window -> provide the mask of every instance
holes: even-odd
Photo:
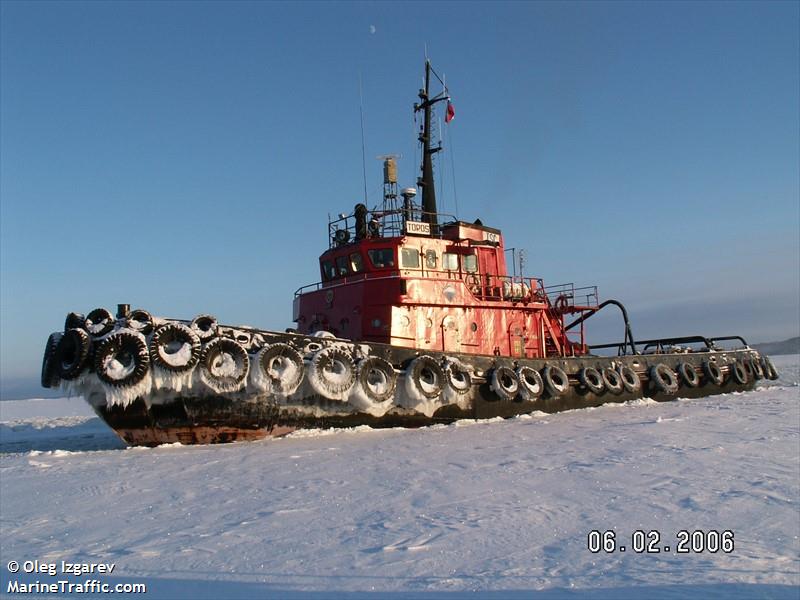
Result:
[[[463,255],[463,264],[464,270],[468,273],[474,273],[478,271],[477,262],[477,257],[473,254],[468,255]]]
[[[420,264],[420,260],[419,251],[415,248],[401,248],[401,266],[404,268],[411,268],[415,269],[419,268]]]
[[[336,262],[337,272],[339,276],[344,276],[348,274],[348,260],[347,256],[341,256],[336,258]]]
[[[363,259],[360,253],[352,253],[350,256],[350,265],[351,269],[354,273],[358,273],[362,271],[364,267],[363,263]]]
[[[321,263],[322,274],[323,280],[330,280],[336,276],[336,272],[331,261],[326,260]]]
[[[425,251],[425,264],[428,269],[437,269],[437,255],[436,250],[429,250]]]
[[[458,266],[458,255],[451,253],[443,253],[442,257],[443,269],[451,271],[457,271],[459,267]]]
[[[368,250],[368,255],[372,263],[375,268],[385,268],[394,266],[394,254],[392,248],[381,248],[377,249],[372,249]]]

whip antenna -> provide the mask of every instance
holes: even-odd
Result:
[[[365,147],[364,122],[363,111],[363,96],[361,72],[359,70],[359,86],[360,108],[361,143],[362,149],[362,167],[364,191],[364,201],[367,202],[367,185],[366,170]]]

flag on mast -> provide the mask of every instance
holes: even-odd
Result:
[[[445,120],[445,123],[449,123],[451,121],[455,118],[455,110],[454,105],[450,102],[448,100],[447,105]]]

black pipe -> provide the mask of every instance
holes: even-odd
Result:
[[[565,331],[569,330],[583,322],[590,317],[597,313],[601,309],[608,305],[614,305],[620,308],[623,316],[625,327],[625,341],[621,344],[611,344],[600,346],[589,346],[593,348],[612,347],[617,345],[624,349],[625,345],[630,345],[632,354],[639,354],[636,350],[636,344],[633,338],[627,311],[622,303],[613,299],[609,299],[600,304],[595,311],[583,315],[565,327]]]

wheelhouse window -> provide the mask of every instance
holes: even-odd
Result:
[[[450,271],[457,271],[459,267],[458,262],[458,255],[453,253],[443,253],[442,258],[442,264],[444,269]]]
[[[376,268],[383,268],[394,267],[394,253],[392,248],[377,248],[368,250],[368,255],[372,265]]]
[[[338,276],[345,276],[349,273],[348,266],[348,256],[340,256],[336,258],[336,269]]]
[[[323,280],[329,280],[337,276],[332,262],[328,260],[321,261],[321,267]]]
[[[437,255],[436,250],[430,249],[425,251],[425,262],[426,268],[431,269],[436,269],[438,260],[437,259]]]
[[[420,266],[420,258],[419,251],[415,248],[401,248],[401,267],[406,268],[418,269]]]
[[[473,253],[469,255],[464,255],[462,260],[464,269],[467,273],[476,273],[478,269],[477,258]]]
[[[364,268],[362,255],[358,252],[350,254],[350,264],[351,270],[355,273],[361,272]]]

